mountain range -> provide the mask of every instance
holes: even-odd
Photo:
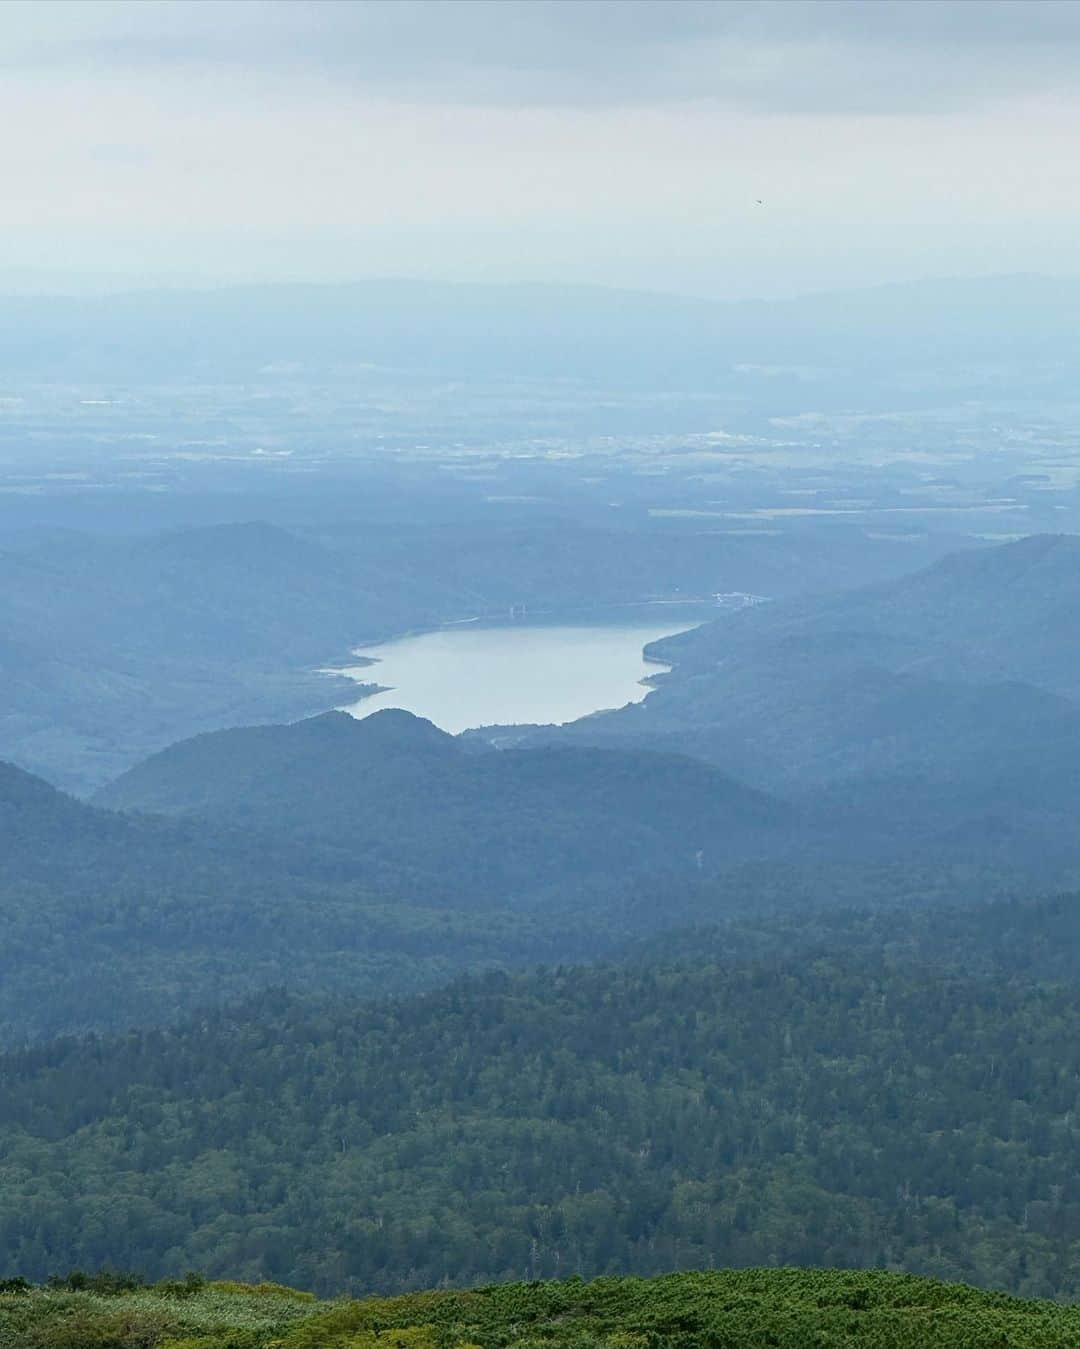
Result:
[[[951,555],[905,577],[826,596],[795,597],[749,608],[652,645],[648,654],[674,664],[644,703],[590,717],[564,729],[500,735],[502,742],[619,744],[682,751],[706,758],[747,782],[812,808],[854,810],[868,830],[963,847],[985,854],[1004,843],[1012,857],[1059,855],[1073,850],[1070,822],[1080,800],[1080,540],[1070,536],[1034,536],[1012,543]]]

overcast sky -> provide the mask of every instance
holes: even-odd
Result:
[[[0,6],[0,269],[158,279],[347,279],[375,276],[589,281],[730,297],[782,294],[919,277],[1040,270],[1080,276],[1080,5],[1072,0],[764,0],[81,0],[9,0]]]

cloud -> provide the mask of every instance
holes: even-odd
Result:
[[[8,0],[0,12],[6,67],[136,71],[165,67],[201,71],[246,71],[292,81],[333,81],[359,93],[406,101],[483,105],[636,105],[708,100],[753,112],[832,114],[931,111],[998,102],[1012,96],[1070,88],[1080,53],[1080,5],[1071,0],[770,0],[352,0],[123,0],[56,0],[46,4]]]
[[[774,294],[937,274],[1029,270],[1080,272],[1080,181],[1073,167],[1080,130],[1080,4],[943,2],[710,3],[694,0],[371,0],[195,0],[8,0],[0,6],[0,121],[13,132],[0,140],[0,231],[9,265],[32,269],[253,279],[400,276],[591,281],[729,295]]]

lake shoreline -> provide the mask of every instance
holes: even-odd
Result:
[[[595,608],[588,619],[579,608],[570,622],[552,615],[523,614],[490,622],[479,616],[355,649],[352,663],[323,671],[327,675],[356,681],[349,700],[337,706],[360,719],[385,708],[398,707],[429,720],[453,734],[492,724],[566,724],[599,711],[641,701],[651,693],[660,674],[672,666],[645,653],[649,644],[699,625],[703,606],[689,603],[606,606],[602,618]],[[364,677],[373,665],[380,665],[376,683]]]

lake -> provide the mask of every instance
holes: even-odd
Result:
[[[644,661],[644,644],[696,625],[670,620],[599,625],[519,625],[484,627],[477,624],[461,624],[356,650],[355,654],[379,662],[335,671],[360,681],[390,687],[343,709],[358,718],[385,708],[403,708],[453,733],[479,726],[520,723],[564,723],[601,709],[613,708],[643,699],[649,691],[640,681],[668,667]]]

